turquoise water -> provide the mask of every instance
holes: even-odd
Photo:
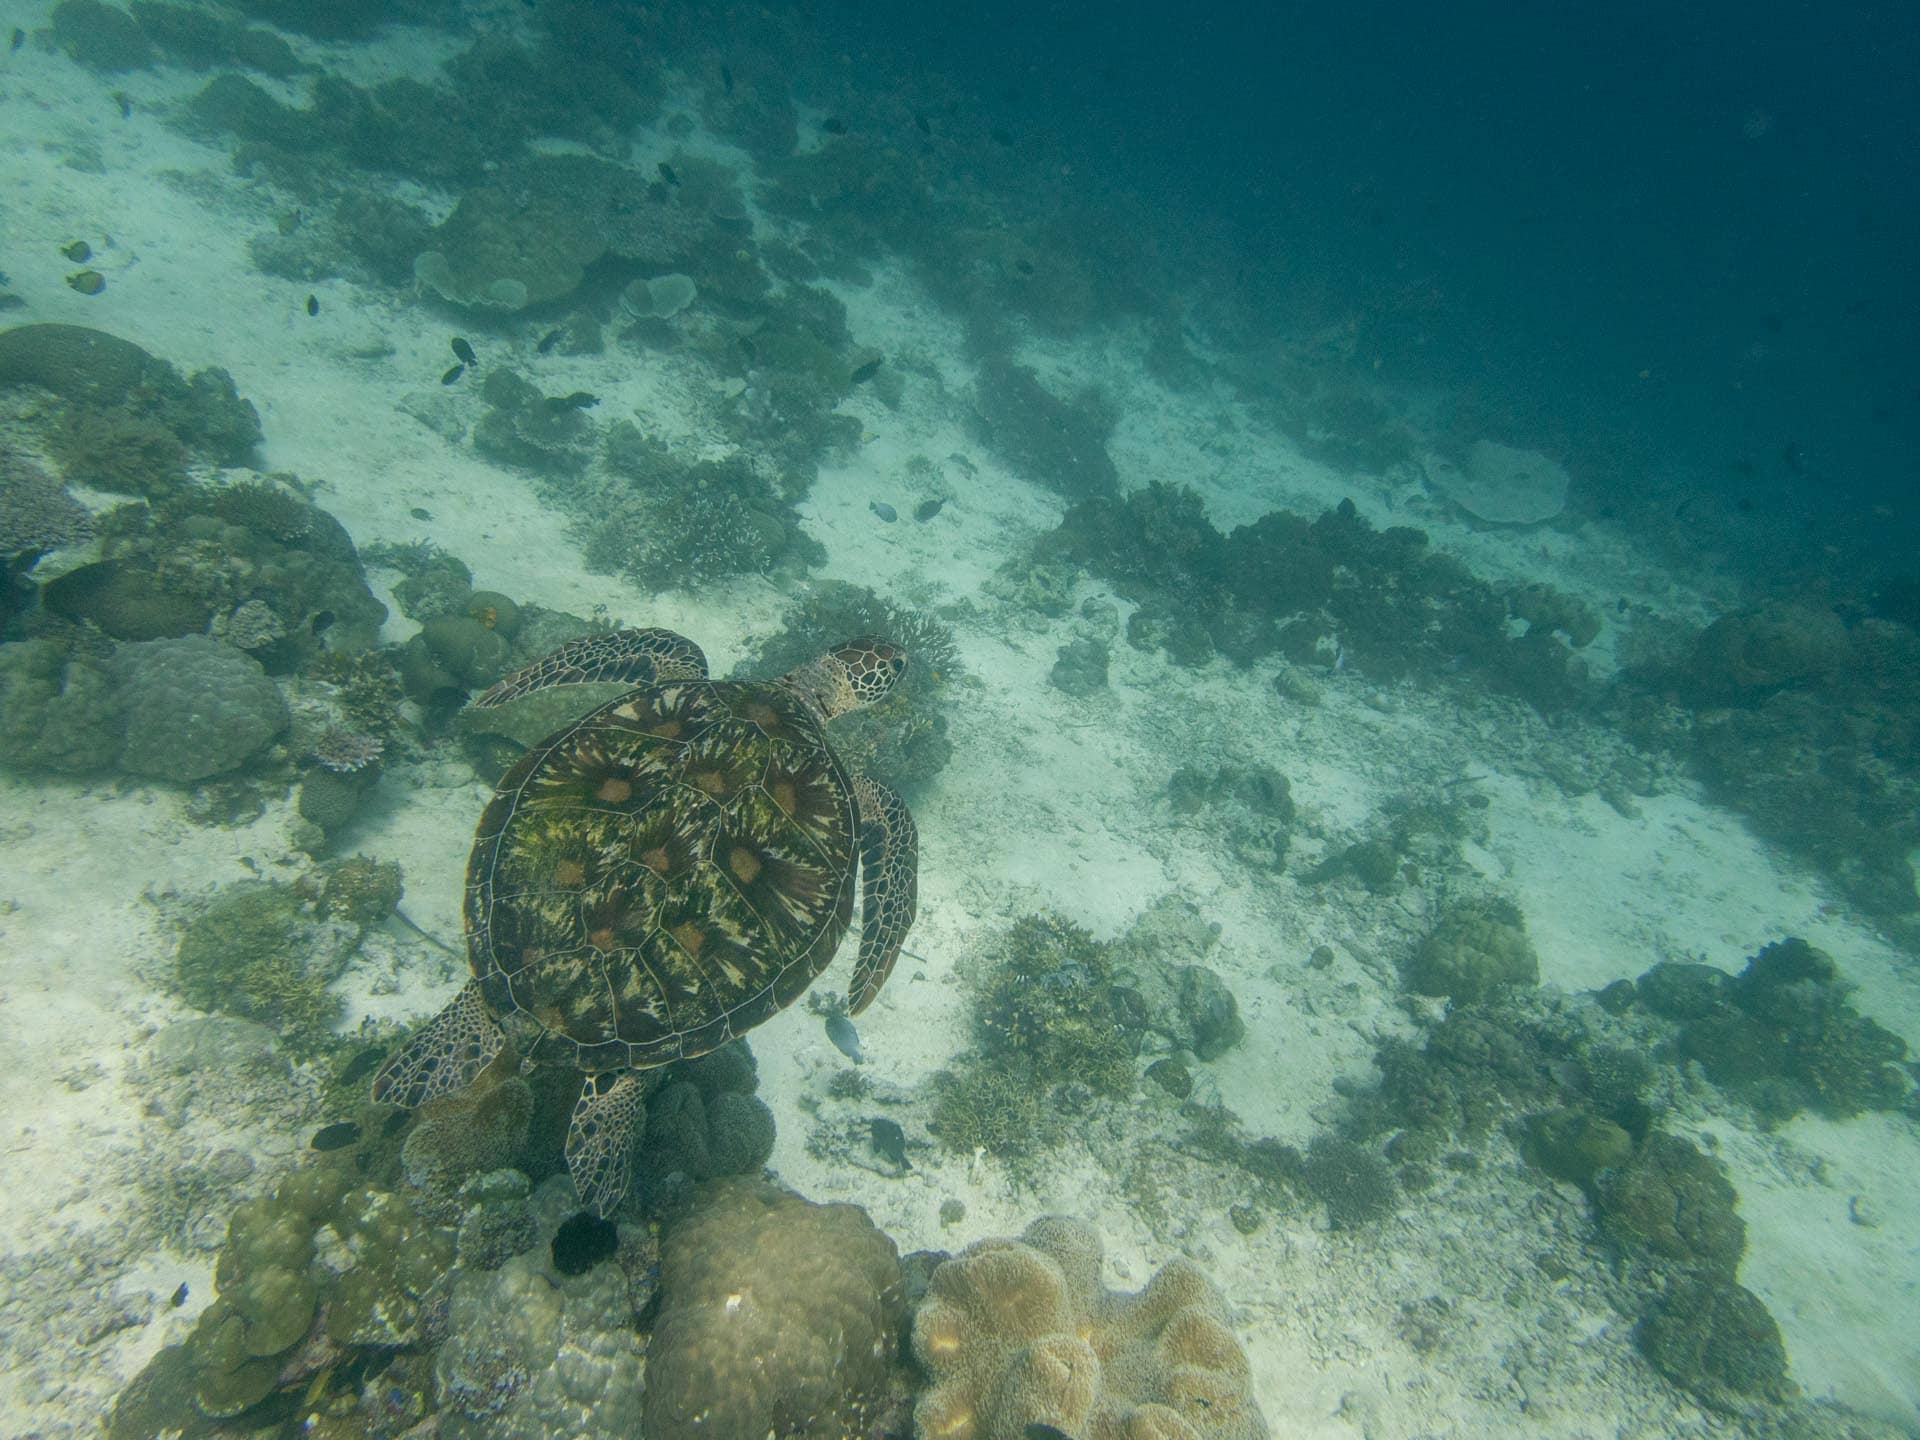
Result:
[[[1920,622],[1912,564],[1912,25],[1888,14],[1028,11],[931,14],[598,4],[61,3],[14,7],[0,73],[0,828],[0,1010],[9,1184],[0,1193],[0,1435],[1021,1437],[1907,1435],[1917,1428]]]

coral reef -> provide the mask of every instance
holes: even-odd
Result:
[[[690,1210],[667,1227],[661,1250],[662,1305],[649,1343],[643,1429],[649,1440],[694,1440],[698,1437],[779,1435],[821,1440],[872,1433],[889,1406],[894,1361],[906,1328],[906,1286],[894,1245],[856,1205],[814,1205],[789,1192],[753,1180],[726,1180],[701,1187]]]
[[[1268,1431],[1249,1389],[1250,1366],[1226,1321],[1226,1307],[1218,1291],[1190,1261],[1174,1259],[1135,1295],[1108,1291],[1100,1284],[1101,1240],[1085,1223],[1058,1216],[1037,1220],[1016,1240],[982,1240],[935,1269],[913,1327],[913,1353],[934,1379],[914,1408],[919,1440],[988,1440],[1056,1432],[1083,1440],[1263,1440]]]
[[[1603,1232],[1630,1253],[1647,1254],[1701,1273],[1731,1281],[1745,1247],[1745,1225],[1735,1212],[1736,1195],[1720,1163],[1683,1138],[1658,1131],[1650,1136],[1626,1164],[1600,1174],[1596,1187],[1596,1203]]]
[[[1523,915],[1509,900],[1497,899],[1464,902],[1448,909],[1432,932],[1409,959],[1404,977],[1415,993],[1448,997],[1457,1003],[1487,999],[1498,986],[1538,984],[1539,961],[1526,935]]]
[[[1641,1321],[1635,1332],[1636,1343],[1649,1362],[1667,1378],[1689,1390],[1712,1408],[1737,1414],[1758,1412],[1764,1402],[1788,1401],[1797,1390],[1786,1378],[1787,1357],[1778,1327],[1762,1301],[1750,1291],[1728,1279],[1679,1276],[1670,1283],[1656,1308]]]
[[[1747,1101],[1767,1124],[1781,1123],[1809,1107],[1828,1117],[1844,1118],[1872,1109],[1898,1109],[1914,1090],[1899,1066],[1908,1056],[1905,1041],[1851,1006],[1849,990],[1831,956],[1795,936],[1761,947],[1736,978],[1704,966],[1664,963],[1640,978],[1635,992],[1648,1009],[1683,1022],[1676,1041],[1681,1056],[1699,1062],[1712,1080]]]
[[[204,636],[129,643],[119,648],[107,663],[126,720],[119,764],[127,773],[178,782],[192,782],[241,767],[261,753],[286,728],[289,718],[286,702],[256,660],[235,648]]]
[[[211,627],[243,647],[273,673],[286,673],[326,649],[355,652],[372,648],[387,610],[371,595],[351,540],[336,519],[306,500],[291,484],[248,479],[234,484],[187,487],[156,507],[122,506],[101,520],[100,560],[66,572],[41,592],[47,609],[67,618],[88,622],[116,640],[158,640],[199,634]]]
[[[1242,861],[1255,869],[1277,871],[1285,867],[1295,815],[1289,780],[1269,766],[1218,765],[1210,773],[1195,765],[1180,766],[1168,781],[1168,801],[1177,815],[1192,816],[1205,812],[1220,829],[1228,848]]]
[[[239,1418],[277,1393],[317,1395],[325,1389],[344,1351],[359,1346],[402,1346],[420,1339],[425,1295],[443,1276],[454,1256],[451,1235],[422,1222],[403,1199],[360,1182],[348,1162],[323,1156],[281,1181],[272,1194],[244,1203],[234,1212],[215,1268],[216,1300],[203,1313],[186,1342],[163,1349],[123,1393],[107,1424],[113,1440],[134,1440],[164,1432],[206,1434],[205,1421]],[[319,1246],[323,1231],[333,1243]]]
[[[0,644],[0,755],[9,769],[82,773],[111,767],[122,750],[121,715],[114,701],[114,684],[105,672],[83,659],[69,659],[57,645],[43,639]]]
[[[45,323],[20,326],[0,332],[0,385],[39,385],[68,401],[74,416],[92,412],[162,428],[192,457],[218,466],[248,463],[262,436],[255,407],[239,397],[229,374],[217,368],[200,371],[188,378],[130,341],[88,327]]]
[[[1301,1172],[1301,1183],[1310,1195],[1325,1204],[1331,1225],[1336,1229],[1352,1229],[1378,1218],[1390,1210],[1397,1193],[1391,1169],[1377,1153],[1353,1141],[1330,1135],[1315,1135],[1307,1150]]]
[[[174,976],[183,996],[196,1007],[259,1021],[273,1028],[296,1054],[312,1053],[327,1043],[341,1003],[328,987],[347,965],[359,941],[362,925],[316,913],[297,887],[249,880],[218,890],[184,925],[175,955]]]

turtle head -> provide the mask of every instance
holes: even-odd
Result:
[[[793,672],[787,679],[801,689],[812,702],[823,720],[878,702],[887,695],[909,667],[906,652],[895,644],[873,637],[860,637],[843,643],[825,655]]]

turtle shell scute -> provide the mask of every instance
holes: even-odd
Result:
[[[693,680],[635,691],[593,712],[528,752],[509,773],[481,819],[469,865],[466,908],[473,968],[495,1013],[526,1015],[546,1031],[562,1060],[590,1070],[657,1064],[710,1051],[792,1003],[832,958],[851,921],[857,812],[852,783],[800,697],[778,685]]]

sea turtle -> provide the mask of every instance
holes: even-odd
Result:
[[[638,1072],[712,1051],[792,1003],[831,962],[851,920],[856,868],[864,895],[860,945],[847,1008],[855,1015],[869,1004],[891,970],[916,911],[917,830],[903,801],[884,785],[849,772],[823,734],[830,718],[884,697],[907,668],[905,652],[883,640],[855,639],[771,682],[711,680],[698,646],[665,629],[634,629],[578,638],[500,682],[474,703],[486,708],[553,685],[614,681],[634,687],[532,746],[503,778],[478,825],[466,877],[464,915],[472,977],[444,1010],[380,1068],[373,1097],[408,1107],[467,1085],[502,1052],[512,1028],[528,1061],[551,1061],[585,1072],[564,1148],[582,1205],[606,1217],[627,1191],[630,1145],[647,1090]]]

